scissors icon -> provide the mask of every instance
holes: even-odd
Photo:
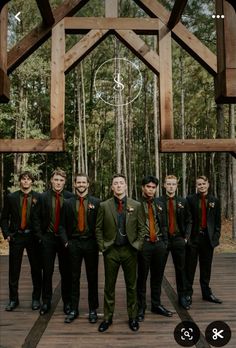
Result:
[[[224,338],[224,336],[220,335],[225,331],[223,330],[219,330],[218,332],[217,328],[213,328],[212,331],[214,333],[213,337],[212,335],[213,340],[217,340],[219,338]]]

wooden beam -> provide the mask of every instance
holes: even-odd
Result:
[[[55,21],[54,18],[49,1],[50,0],[36,0],[38,8],[39,8],[43,21],[47,26],[51,26],[54,22]]]
[[[61,139],[48,139],[50,140],[40,139],[0,139],[0,152],[15,152],[19,153],[30,152],[41,152],[39,153],[48,152],[60,152],[65,150],[65,145],[63,140]]]
[[[236,139],[183,139],[185,140],[179,139],[168,139],[160,141],[160,152],[168,152],[172,153],[181,152],[183,153],[186,152],[236,152]]]
[[[162,25],[162,27],[159,32],[159,50],[160,64],[159,89],[160,97],[159,101],[160,105],[160,131],[162,139],[168,139],[174,137],[173,112],[173,103],[172,80],[172,63],[171,40],[171,34],[169,30],[166,25]]]
[[[217,56],[218,74],[215,80],[215,89],[216,99],[215,97],[217,103],[236,103],[236,13],[232,5],[228,1],[224,0],[216,0],[216,13],[224,15],[224,19],[220,18],[216,20],[217,44]]]
[[[153,50],[136,34],[133,31],[129,30],[115,30],[115,35],[137,56],[156,74],[159,74],[160,70],[159,61],[159,57],[157,53]]]
[[[92,30],[87,34],[75,45],[68,51],[67,51],[65,55],[64,72],[67,73],[86,56],[103,40],[104,40],[107,34],[108,34],[108,30]]]
[[[53,28],[52,33],[52,46],[51,53],[52,51],[51,62],[51,111],[50,116],[51,128],[51,138],[60,139],[64,139],[64,119],[65,97],[65,77],[64,70],[65,48],[65,41],[64,20],[62,20]]]
[[[67,16],[72,16],[90,0],[64,0],[62,4],[56,8],[53,12],[53,16],[55,20],[54,24],[47,27],[42,23],[34,29],[14,46],[8,53],[8,68],[7,70],[8,74],[12,72],[31,54],[43,43],[51,36],[51,31],[52,27],[58,23],[62,19]]]
[[[0,102],[8,102],[10,97],[9,95],[10,93],[10,83],[9,78],[7,74],[7,36],[8,14],[8,7],[7,5],[1,10],[0,15]]]
[[[178,23],[173,29],[171,34],[175,41],[179,44],[211,74],[214,76],[217,74],[217,66],[216,55],[213,53],[193,34],[181,23]],[[167,25],[170,16],[170,12],[165,9],[158,1],[148,0],[134,0],[144,11],[152,17],[158,17],[163,23]]]
[[[189,0],[175,0],[175,2],[169,18],[167,26],[171,31],[180,20],[184,10],[188,1]]]
[[[157,34],[159,29],[159,19],[155,18],[111,18],[91,17],[87,18],[83,17],[66,17],[64,20],[66,33],[73,33],[77,34],[82,33],[86,30],[97,29],[104,30],[108,30],[112,29],[117,30],[132,30],[137,33],[146,34]]]
[[[114,17],[112,18],[118,17],[118,0],[105,0],[105,17]]]

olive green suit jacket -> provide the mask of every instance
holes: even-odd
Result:
[[[99,208],[96,225],[96,236],[99,248],[99,250],[103,252],[113,245],[115,241],[117,233],[117,212],[114,200],[114,197],[113,197],[101,203]],[[129,242],[135,249],[139,250],[142,248],[145,232],[145,227],[144,223],[142,219],[142,214],[141,203],[127,197],[127,204],[125,213],[126,215],[126,232]]]

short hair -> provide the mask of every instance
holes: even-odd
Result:
[[[23,180],[23,178],[28,176],[31,180],[33,183],[35,179],[34,178],[33,174],[29,171],[24,171],[20,173],[19,176],[19,182],[20,182],[22,178]]]
[[[142,186],[148,185],[146,184],[150,183],[154,183],[157,187],[159,183],[159,181],[155,176],[149,175],[147,176],[145,176],[142,180],[142,184],[141,182]]]
[[[74,182],[76,182],[78,176],[79,177],[86,177],[88,184],[90,181],[89,176],[85,173],[81,172],[80,173],[76,173],[74,177]]]
[[[207,177],[205,175],[201,175],[197,177],[196,180],[197,181],[199,179],[201,179],[205,181],[206,182],[208,182],[209,181]]]
[[[56,169],[52,171],[51,175],[51,179],[54,175],[59,175],[66,179],[67,176],[65,171],[62,169],[58,167]]]
[[[164,180],[165,183],[167,179],[175,179],[177,182],[178,184],[178,178],[174,175],[166,175],[165,179]]]
[[[126,176],[123,174],[119,173],[115,173],[112,177],[111,183],[113,183],[113,180],[116,178],[120,177],[124,179],[126,183],[127,179],[126,181]]]

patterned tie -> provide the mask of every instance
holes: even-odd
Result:
[[[175,227],[174,210],[174,205],[173,198],[171,197],[169,197],[169,232],[172,236],[173,235],[175,231]]]
[[[22,206],[21,223],[21,227],[20,225],[21,230],[24,230],[26,228],[27,224],[27,202],[28,194],[24,194],[23,200],[22,202]]]
[[[118,212],[121,213],[122,213],[123,208],[122,201],[123,200],[118,200]]]
[[[56,192],[55,207],[55,216],[54,229],[54,233],[57,233],[58,231],[59,224],[60,220],[60,193]]]
[[[155,222],[153,210],[152,203],[150,200],[147,201],[148,205],[148,212],[149,224],[150,240],[152,242],[156,241],[156,235]]]
[[[78,218],[78,228],[79,232],[83,232],[85,228],[85,210],[84,201],[84,197],[80,197],[79,200]]]
[[[204,229],[207,227],[206,209],[206,198],[204,194],[202,194],[201,197],[201,228]]]

